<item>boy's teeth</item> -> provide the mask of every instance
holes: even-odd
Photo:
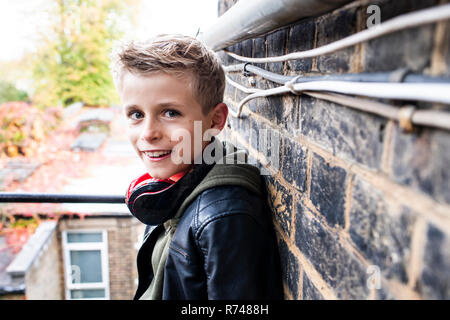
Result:
[[[159,157],[166,154],[170,153],[172,151],[159,151],[155,152],[146,152],[147,155],[151,157]]]

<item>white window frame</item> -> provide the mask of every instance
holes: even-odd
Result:
[[[103,230],[89,229],[72,229],[70,230],[66,230],[62,232],[63,251],[65,283],[65,294],[67,300],[110,300],[109,279],[108,246],[107,231]],[[72,283],[71,281],[72,269],[70,263],[70,251],[94,250],[100,250],[101,256],[102,282],[92,283]],[[71,233],[102,233],[102,242],[87,242],[71,243],[67,242],[67,235]],[[105,289],[105,298],[92,298],[72,299],[70,292],[72,290],[83,290],[86,289]]]

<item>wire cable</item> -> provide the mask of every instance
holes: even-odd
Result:
[[[415,83],[450,83],[450,78],[446,77],[434,77],[418,74],[409,73],[407,69],[401,69],[391,72],[358,73],[354,74],[321,75],[319,76],[302,76],[297,79],[296,83],[328,80],[329,81],[344,81],[367,82],[392,82]],[[229,67],[229,66],[224,67],[225,72],[231,72],[228,70],[239,71],[243,71],[245,74],[249,72],[262,77],[275,83],[282,84],[292,80],[295,76],[280,75],[246,63],[247,64],[241,64]]]
[[[366,112],[387,118],[393,120],[398,121],[401,127],[405,130],[409,131],[412,129],[412,125],[416,125],[432,127],[450,131],[450,113],[436,110],[417,110],[410,106],[406,106],[402,108],[380,102],[333,93],[306,91],[302,92],[309,96],[319,99],[328,101],[349,107],[361,111]],[[229,113],[235,117],[239,117],[241,115],[230,108]],[[405,120],[404,111],[409,111]]]
[[[240,61],[256,63],[275,62],[281,62],[289,60],[309,58],[331,53],[384,35],[405,29],[433,23],[450,18],[450,4],[446,4],[410,13],[404,14],[394,18],[375,26],[357,33],[345,38],[321,47],[305,51],[292,53],[276,57],[254,58],[244,57],[228,51],[224,50],[230,56]]]
[[[360,98],[351,97],[343,95],[331,93],[324,93],[310,92],[306,91],[305,94],[315,98],[325,100],[343,105],[362,111],[385,117],[389,119],[398,121],[401,127],[406,130],[410,131],[412,128],[408,125],[402,124],[402,114],[404,110],[410,110],[409,118],[408,121],[415,125],[428,126],[448,130],[450,130],[450,113],[436,110],[417,110],[411,106],[398,107],[387,104]]]
[[[245,87],[229,78],[229,77],[225,75],[225,78],[228,83],[240,90],[244,92],[245,93],[255,93],[261,91],[261,89],[257,89],[249,88]]]
[[[404,100],[414,100],[439,103],[450,104],[450,84],[395,83],[367,83],[353,82],[331,81],[322,81],[318,82],[294,83],[288,82],[283,86],[260,91],[249,95],[239,102],[237,114],[239,118],[242,108],[247,102],[255,98],[281,94],[288,92],[292,92],[296,94],[300,94],[304,91],[324,91],[377,98]]]

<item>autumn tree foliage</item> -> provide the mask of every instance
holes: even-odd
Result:
[[[34,107],[28,103],[15,101],[5,103],[0,105],[0,157],[6,155],[10,157],[14,157],[19,155],[28,156],[32,156],[35,150],[48,133],[58,125],[62,113],[59,107],[49,107],[44,111]]]
[[[137,7],[141,0],[53,0],[52,27],[50,32],[42,36],[43,44],[35,56],[33,75],[35,82],[35,88],[33,103],[38,106],[67,105],[80,101],[92,106],[106,106],[118,101],[118,97],[109,71],[109,55],[114,40],[120,39],[124,34],[123,26],[127,23],[133,25],[136,19]]]

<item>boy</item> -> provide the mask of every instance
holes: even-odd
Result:
[[[178,35],[162,35],[141,43],[132,42],[122,48],[115,56],[113,71],[116,86],[123,104],[128,126],[128,135],[132,145],[147,169],[147,173],[132,182],[126,196],[127,205],[134,216],[147,225],[144,239],[137,258],[139,282],[134,299],[282,299],[282,290],[278,251],[270,215],[267,209],[264,185],[257,168],[248,164],[234,163],[235,149],[223,144],[215,137],[224,127],[229,112],[223,101],[225,83],[224,72],[216,55],[199,41],[190,37]]]

